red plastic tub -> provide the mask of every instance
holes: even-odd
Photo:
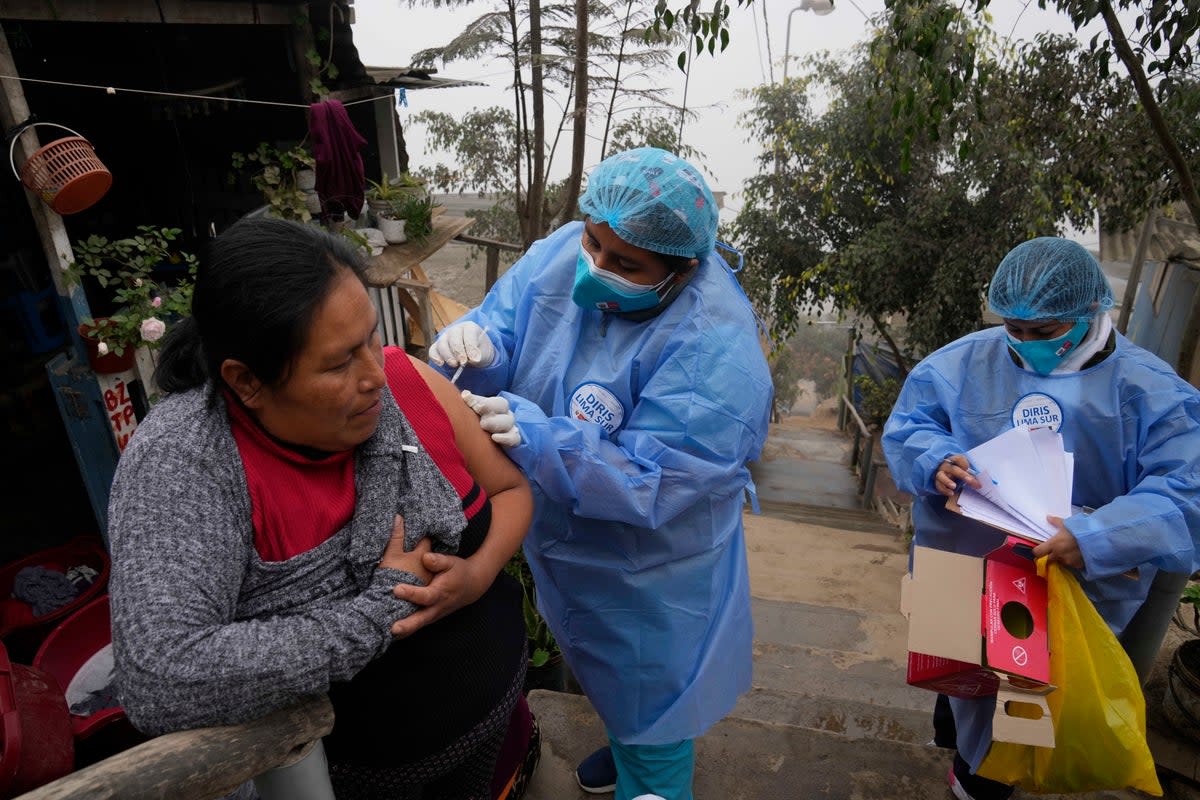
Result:
[[[78,536],[63,545],[38,552],[0,567],[0,604],[0,638],[6,647],[9,658],[19,663],[30,663],[42,642],[55,626],[96,597],[106,592],[110,568],[110,561],[102,541],[94,535]],[[28,604],[11,597],[16,574],[28,566],[39,566],[65,573],[74,566],[87,566],[99,573],[93,583],[70,602],[50,613],[35,618]]]
[[[72,727],[65,699],[54,679],[38,668],[10,663],[5,647],[0,644],[0,729],[4,738],[0,745],[0,797],[7,798],[29,791],[66,775],[74,769],[74,753]]]
[[[111,624],[108,594],[95,598],[62,622],[45,640],[33,661],[33,665],[55,679],[65,694],[82,667],[102,649],[111,643]],[[112,707],[84,716],[70,714],[70,724],[74,736],[78,768],[147,740],[129,722],[122,708]]]

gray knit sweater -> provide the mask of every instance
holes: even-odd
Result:
[[[262,562],[254,547],[250,499],[243,468],[222,400],[209,409],[204,388],[162,399],[139,426],[119,462],[108,509],[112,569],[110,583],[114,653],[120,697],[130,720],[149,734],[249,720],[326,690],[331,682],[348,680],[389,645],[391,623],[412,613],[414,607],[390,594],[396,582],[417,583],[412,573],[375,568],[392,531],[395,514],[404,516],[407,549],[428,535],[440,551],[455,552],[465,520],[457,494],[434,465],[386,388],[378,430],[355,454],[356,506],[352,521],[320,546],[282,562]]]

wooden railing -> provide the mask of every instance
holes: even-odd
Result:
[[[886,463],[876,461],[874,456],[878,433],[871,430],[862,419],[848,394],[844,394],[839,397],[839,410],[838,421],[839,429],[845,432],[848,427],[852,427],[854,442],[851,454],[850,467],[858,473],[858,490],[861,505],[866,508],[873,508],[873,499],[878,469],[887,469]]]
[[[524,252],[524,248],[519,245],[463,234],[459,234],[454,240],[485,248],[486,261],[485,274],[485,294],[493,286],[498,278],[499,260],[500,251],[519,253]]]
[[[16,800],[211,800],[229,793],[245,782],[273,768],[291,765],[307,754],[314,743],[331,731],[334,718],[332,706],[324,694],[243,724],[188,730],[161,736],[110,757],[22,795]]]

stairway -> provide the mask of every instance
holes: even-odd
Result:
[[[850,475],[838,452],[837,432],[804,432],[774,440],[757,478],[764,514],[745,516],[755,629],[753,685],[726,718],[697,741],[696,800],[806,800],[810,798],[952,800],[945,781],[952,754],[929,745],[934,694],[905,684],[906,620],[898,613],[899,582],[907,567],[907,549],[898,531],[854,505],[822,506],[809,503],[814,485],[798,481],[789,488],[773,477],[808,472],[826,496],[843,495],[852,476],[842,482],[833,466]],[[603,727],[588,701],[581,696],[535,690],[528,698],[544,735],[542,762],[528,793],[529,800],[586,800],[573,778],[574,765],[605,741]],[[1073,795],[1084,800],[1130,800],[1143,796],[1128,791]],[[1185,786],[1165,787],[1168,798],[1200,798]],[[808,452],[795,452],[796,442],[804,442]]]

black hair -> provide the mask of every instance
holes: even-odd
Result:
[[[364,280],[365,263],[346,239],[314,226],[264,216],[240,220],[211,241],[198,267],[190,317],[172,326],[165,340],[156,373],[156,381],[164,392],[180,391],[208,384],[212,403],[221,384],[220,367],[227,358],[241,361],[264,385],[277,385],[287,378],[292,361],[305,346],[313,318],[343,269]]]

